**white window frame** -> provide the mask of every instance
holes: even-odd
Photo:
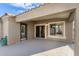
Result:
[[[35,24],[34,27],[34,38],[39,38],[41,37],[36,37],[36,26],[45,26],[45,31],[44,29],[45,35],[45,40],[46,38],[46,24]]]
[[[60,39],[66,38],[65,31],[65,21],[59,21],[55,22],[52,22],[48,23],[48,37],[55,38],[62,38]],[[58,23],[63,23],[64,28],[63,32],[63,36],[60,36],[62,37],[50,35],[50,24],[57,24]]]

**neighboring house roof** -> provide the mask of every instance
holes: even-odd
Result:
[[[1,18],[7,15],[8,16],[15,16],[15,15],[10,13],[6,13],[0,17]]]
[[[5,15],[11,16],[15,16],[13,14],[9,13],[5,13]]]

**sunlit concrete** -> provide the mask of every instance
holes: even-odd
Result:
[[[70,56],[74,55],[73,50],[74,44],[72,44],[60,42],[55,41],[51,40],[26,40],[24,41],[23,41],[19,43],[12,45],[8,46],[0,47],[0,56],[33,56],[37,55],[46,56],[62,56],[62,55],[66,56]]]

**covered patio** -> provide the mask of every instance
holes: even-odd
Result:
[[[26,46],[24,45],[23,45],[24,47],[22,48],[26,49],[19,52],[24,54],[22,55],[50,55],[54,56],[55,54],[55,56],[59,55],[57,56],[62,55],[60,56],[65,55],[63,56],[68,55],[66,56],[71,55],[69,56],[74,55],[74,50],[73,52],[74,48],[74,43],[73,45],[74,39],[74,33],[73,35],[74,29],[73,27],[74,23],[73,25],[75,10],[75,8],[65,9],[66,10],[60,9],[62,10],[57,10],[55,11],[52,7],[51,9],[51,4],[50,4],[47,6],[43,7],[43,10],[42,8],[41,10],[42,7],[38,8],[35,9],[26,13],[24,13],[20,15],[16,16],[16,22],[20,23],[25,24],[27,25],[25,31],[26,29],[25,33],[26,31],[26,35],[25,35],[27,40],[25,41],[27,42],[22,44],[26,44],[27,48],[23,48]],[[51,33],[49,29],[50,26],[49,25],[55,22],[61,24],[59,23],[64,22],[63,29],[62,27],[63,31],[62,29],[63,35],[61,36],[60,34],[59,37],[50,36],[50,32]],[[40,30],[35,28],[38,27],[40,28]],[[20,29],[18,27],[18,31],[19,30],[21,30],[21,26]],[[22,35],[20,39],[24,40],[26,39],[22,39]],[[47,7],[48,9],[45,8]],[[41,29],[42,28],[44,29]]]
[[[25,18],[27,19],[18,19],[18,17],[16,18],[16,22],[23,23],[21,24],[26,24],[27,25],[25,31],[26,29],[25,33],[26,31],[25,35],[27,40],[32,39],[42,39],[40,38],[44,39],[48,39],[60,41],[71,43],[75,42],[74,41],[74,32],[73,34],[74,30],[74,27],[73,29],[74,23],[73,25],[74,19],[74,13],[75,9],[68,9],[70,10],[65,10],[61,12],[53,13],[54,14],[50,13],[50,14],[37,17],[29,19]],[[50,31],[54,30],[53,29],[53,28],[50,30],[51,23],[53,26],[55,24],[60,26],[62,28],[57,29],[56,31],[61,29],[62,33],[60,36],[60,34],[56,34],[59,36],[55,36],[53,33],[52,35]],[[60,25],[61,24],[63,25]]]

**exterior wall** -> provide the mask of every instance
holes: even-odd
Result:
[[[34,23],[32,22],[28,22],[27,25],[27,39],[34,39]]]
[[[45,24],[45,29],[46,27],[45,31],[46,29],[45,34],[46,34],[45,37],[46,35],[45,39],[57,40],[62,41],[56,38],[54,38],[48,37],[48,24],[52,22],[63,21],[66,19],[60,19],[56,18],[58,19],[53,19],[43,20],[37,21],[36,20],[35,25],[38,24]],[[34,33],[34,35],[35,35],[35,34]]]
[[[9,20],[8,16],[4,16],[3,18],[2,16],[2,20],[3,24],[2,26],[3,32],[2,30],[3,34],[2,32],[4,38],[6,36],[8,37],[6,38],[9,39],[9,35],[8,36],[9,30],[8,32],[9,28],[8,30],[9,21],[7,20]],[[9,44],[9,40],[6,41],[8,41]]]
[[[74,23],[75,27],[74,25],[75,29],[75,33],[74,31],[75,34],[74,36],[75,42],[75,46],[74,51],[76,56],[79,56],[79,7],[75,12],[75,21],[74,19],[75,25]]]
[[[29,40],[29,38],[32,39],[36,39],[35,34],[35,25],[38,24],[45,24],[46,31],[45,32],[46,36],[45,34],[46,38],[44,38],[47,39],[47,38],[50,39],[50,38],[48,38],[48,31],[48,26],[47,26],[49,22],[51,22],[62,21],[66,19],[51,19],[49,20],[43,20],[39,21],[27,22],[27,33],[28,31],[27,36]]]
[[[70,43],[74,42],[73,37],[71,36],[73,36],[72,32],[73,30],[72,26],[73,26],[72,22],[66,21],[66,29],[65,27],[66,35],[66,41],[68,42],[72,42]]]
[[[0,40],[2,37],[2,20],[0,18]]]
[[[12,44],[20,41],[20,23],[16,23],[15,18],[16,17],[10,17],[9,20],[9,27],[8,28],[9,32],[8,30],[9,38],[9,44]]]
[[[20,24],[18,23],[16,23],[15,18],[7,15],[6,14],[3,18],[2,16],[3,24],[2,28],[3,30],[3,37],[7,36],[7,39],[8,43],[7,41],[8,45],[11,44],[15,43],[19,41],[20,41]]]
[[[46,26],[46,33],[45,31],[46,35],[46,39],[50,39],[59,41],[68,42],[73,42],[72,35],[72,22],[67,22],[67,19],[50,19],[48,20],[36,21],[35,24],[45,24]],[[52,22],[60,22],[61,21],[65,21],[65,29],[66,31],[65,32],[66,38],[61,38],[63,39],[59,38],[54,38],[48,37],[48,24]]]
[[[1,19],[0,22],[0,40],[1,38],[1,33],[2,35],[1,30]]]

